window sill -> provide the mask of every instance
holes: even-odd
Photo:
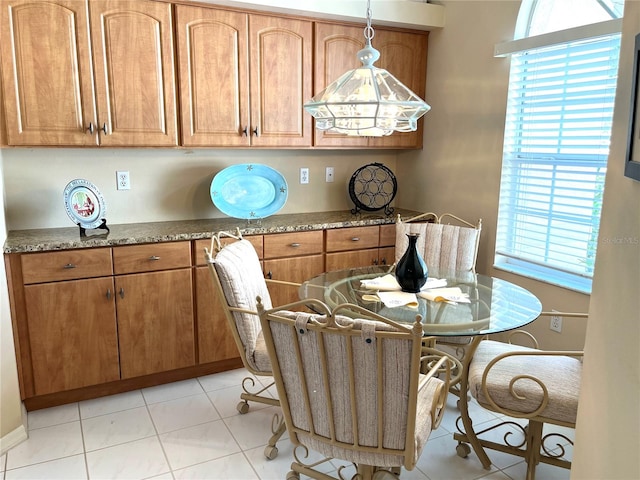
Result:
[[[525,265],[515,265],[511,263],[494,263],[493,267],[497,269],[552,285],[560,287],[580,293],[590,295],[592,287],[592,279],[584,278],[568,274],[564,274],[557,272],[552,273],[543,271],[534,266],[532,267]]]

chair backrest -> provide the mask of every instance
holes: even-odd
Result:
[[[475,225],[448,213],[439,216],[430,212],[403,221],[399,215],[396,224],[396,241],[395,246],[396,264],[407,249],[408,243],[407,234],[418,234],[417,247],[430,271],[439,272],[452,272],[475,271],[476,262],[482,222],[481,220]],[[463,225],[453,225],[442,222],[454,220]],[[421,219],[421,223],[413,223]],[[425,223],[424,220],[433,220]]]
[[[205,257],[215,284],[218,288],[222,305],[237,344],[242,356],[243,363],[249,371],[264,371],[256,363],[255,359],[256,345],[260,336],[261,328],[256,307],[256,297],[260,297],[264,306],[271,309],[271,300],[259,259],[254,247],[248,240],[241,239],[222,247],[218,236],[213,238],[218,240],[212,242],[212,251],[205,249]]]
[[[337,314],[343,305],[324,315],[301,312],[261,311],[260,317],[281,405],[291,440],[296,445],[302,444],[331,458],[338,458],[360,464],[413,467],[431,430],[438,426],[447,389],[442,381],[434,377],[427,380],[420,374],[422,327],[418,321],[411,326],[397,324],[369,312],[376,320],[351,318]],[[359,310],[357,306],[349,305],[350,315]]]

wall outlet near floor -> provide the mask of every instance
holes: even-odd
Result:
[[[561,333],[562,329],[562,316],[558,315],[551,315],[550,320],[550,328],[551,330],[556,332]]]
[[[309,182],[309,168],[305,167],[301,167],[303,168],[300,168],[300,183],[303,184],[308,184]]]
[[[116,172],[117,176],[117,189],[120,190],[130,190],[131,187],[130,182],[130,178],[129,171],[118,171]]]

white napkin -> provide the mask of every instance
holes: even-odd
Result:
[[[415,293],[404,292],[400,291],[379,291],[377,295],[386,307],[391,308],[405,306],[412,308],[418,308],[418,303],[417,298]]]
[[[421,297],[431,301],[453,303],[470,303],[468,294],[462,292],[459,287],[451,287],[447,288],[437,288],[426,291],[421,291],[418,295]]]
[[[366,289],[386,291],[398,291],[402,289],[394,276],[390,274],[383,275],[385,276],[361,280],[361,286]],[[446,279],[428,278],[425,284],[421,289],[422,291],[438,287],[446,286],[447,282]]]

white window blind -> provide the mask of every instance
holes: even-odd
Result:
[[[603,187],[608,155],[618,66],[620,35],[615,34],[529,50],[512,55],[510,86],[506,120],[496,250],[496,266],[582,291],[590,292],[596,249]]]

